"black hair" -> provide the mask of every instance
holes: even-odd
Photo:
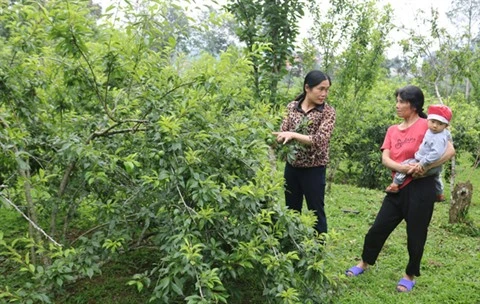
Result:
[[[317,70],[313,70],[309,72],[306,74],[303,85],[303,92],[296,97],[294,101],[302,101],[305,99],[306,95],[305,85],[308,85],[309,88],[312,88],[316,86],[322,82],[326,80],[328,80],[330,85],[330,87],[332,83],[330,77],[325,73],[321,71]]]
[[[424,95],[422,91],[419,87],[412,85],[407,85],[407,86],[400,88],[395,91],[395,98],[398,97],[405,101],[408,101],[413,108],[415,108],[415,109],[419,116],[423,118],[427,118],[427,116],[424,112],[423,108],[424,104]]]

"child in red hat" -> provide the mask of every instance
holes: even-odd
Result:
[[[444,153],[446,149],[448,141],[451,141],[451,134],[446,128],[450,123],[452,116],[452,112],[450,108],[444,105],[431,105],[428,109],[428,129],[421,144],[419,149],[415,154],[415,158],[404,161],[403,164],[411,164],[412,166],[411,174],[424,172],[425,168],[440,158]],[[437,180],[436,185],[437,189],[437,201],[443,201],[443,185],[439,176],[442,169],[440,165],[439,167],[430,168],[424,175],[437,175]],[[398,172],[394,175],[393,182],[384,190],[389,193],[396,193],[399,191],[399,187],[405,180],[406,174]]]

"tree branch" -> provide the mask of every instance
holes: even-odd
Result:
[[[139,129],[132,128],[128,129],[124,129],[113,131],[107,131],[95,132],[91,135],[87,141],[88,144],[91,140],[92,140],[98,137],[105,137],[118,134],[127,133],[134,133],[138,131],[146,131],[147,129],[148,128]]]

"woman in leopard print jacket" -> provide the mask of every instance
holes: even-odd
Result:
[[[304,81],[303,92],[293,101],[288,104],[287,109],[288,113],[281,126],[281,132],[273,132],[277,137],[277,142],[284,144],[296,144],[301,147],[297,149],[294,159],[287,159],[284,173],[285,183],[285,199],[287,207],[301,212],[304,196],[309,209],[315,212],[318,219],[315,228],[320,233],[327,233],[327,222],[324,207],[324,201],[326,181],[326,168],[329,158],[329,142],[334,128],[336,116],[334,108],[326,103],[331,81],[330,77],[321,71],[313,70],[307,74]]]

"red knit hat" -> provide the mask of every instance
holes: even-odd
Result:
[[[432,105],[428,107],[428,118],[426,119],[433,119],[437,120],[446,124],[449,124],[452,117],[452,113],[451,109],[447,106],[440,104],[435,104],[437,105]]]

